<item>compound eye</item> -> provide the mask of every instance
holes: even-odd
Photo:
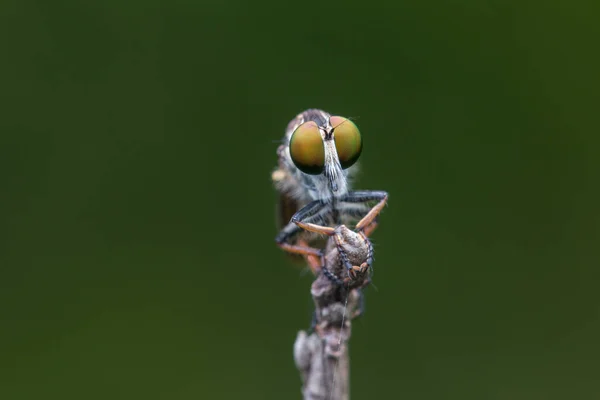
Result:
[[[362,150],[362,137],[357,127],[353,122],[346,118],[337,116],[330,117],[330,124],[334,129],[334,134],[335,144],[341,166],[344,169],[351,167],[358,159]]]
[[[325,158],[323,141],[317,123],[310,121],[300,125],[294,132],[290,140],[289,150],[292,160],[298,169],[305,173],[313,175],[318,175],[322,173],[324,169],[324,164]]]

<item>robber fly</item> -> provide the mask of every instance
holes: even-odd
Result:
[[[356,164],[362,151],[362,137],[357,127],[351,120],[316,109],[309,109],[299,114],[288,125],[282,144],[278,149],[278,168],[272,173],[272,178],[280,194],[280,219],[287,222],[276,237],[277,244],[283,249],[291,253],[300,254],[305,247],[298,243],[297,236],[302,230],[311,231],[310,224],[318,224],[331,227],[349,223],[354,220],[364,217],[369,211],[369,203],[375,201],[384,204],[387,199],[387,193],[383,191],[350,191],[350,180],[356,170]]]

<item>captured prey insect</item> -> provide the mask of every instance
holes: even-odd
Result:
[[[301,224],[319,224],[331,227],[349,223],[365,216],[370,209],[369,203],[374,201],[385,202],[388,193],[381,191],[350,191],[350,181],[356,170],[356,164],[362,151],[362,137],[357,127],[351,120],[316,109],[309,109],[299,114],[288,125],[282,144],[278,148],[278,168],[272,173],[272,178],[280,194],[280,219],[286,224],[276,237],[277,244],[286,251],[298,254],[294,250],[301,246],[296,238],[306,227]],[[314,240],[314,236],[306,239],[310,242]]]

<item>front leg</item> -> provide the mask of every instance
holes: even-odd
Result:
[[[298,220],[309,220],[320,215],[327,204],[319,200],[317,200],[310,203],[297,212],[292,218],[292,221],[287,224],[278,234],[275,239],[277,245],[285,251],[294,254],[311,255],[318,255],[314,253],[314,249],[301,245],[296,245],[291,243],[294,238],[302,229],[294,222]]]
[[[343,202],[353,204],[365,204],[374,201],[378,201],[378,203],[368,211],[366,215],[358,222],[355,228],[358,231],[367,229],[375,220],[387,202],[388,196],[387,192],[383,191],[353,191],[355,192],[350,192],[339,200]],[[369,235],[373,231],[376,225],[369,229]]]

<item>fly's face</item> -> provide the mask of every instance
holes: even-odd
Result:
[[[314,200],[331,201],[332,198],[344,196],[348,191],[348,177],[351,167],[357,162],[362,150],[362,139],[359,131],[355,124],[347,118],[336,116],[332,116],[324,111],[312,109],[299,114],[288,126],[285,138],[285,142],[278,150],[279,160],[278,179],[273,176],[281,192],[304,204]]]

